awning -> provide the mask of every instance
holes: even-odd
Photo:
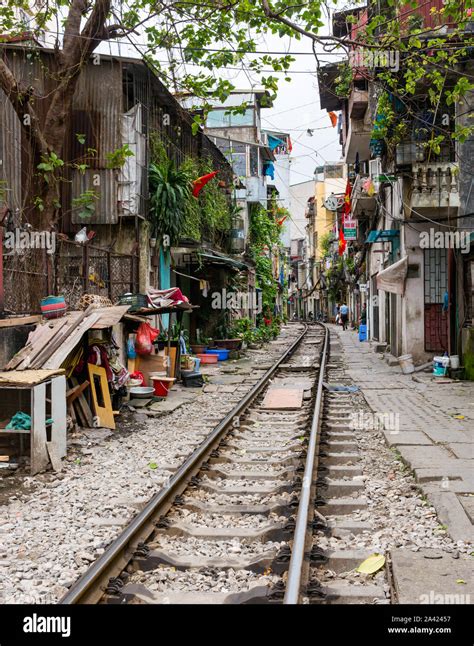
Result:
[[[226,256],[217,252],[208,250],[208,252],[203,252],[199,253],[200,258],[205,262],[209,264],[222,265],[226,265],[242,271],[243,270],[247,270],[251,267],[245,263]]]
[[[405,290],[405,283],[408,267],[408,258],[406,255],[405,257],[378,273],[376,277],[377,289],[392,293],[403,295]]]

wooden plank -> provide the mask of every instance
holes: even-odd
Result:
[[[90,306],[68,325],[60,330],[52,342],[41,352],[33,363],[33,367],[44,367],[55,368],[61,366],[62,361],[56,363],[49,361],[55,354],[59,350],[63,355],[66,348],[64,359],[74,347],[78,341],[73,342],[77,335],[78,327],[80,330],[84,321],[89,315],[92,310],[92,306]],[[86,329],[91,326],[89,324]]]
[[[167,370],[168,356],[151,354],[149,355],[137,355],[136,361],[136,370],[141,371],[144,377],[146,386],[153,386],[150,380],[150,374],[156,372],[163,372]]]
[[[62,472],[62,463],[60,457],[57,453],[57,448],[53,442],[46,442],[46,445],[51,464],[55,472]]]
[[[169,350],[166,346],[165,351],[166,355],[168,355],[168,349],[169,351],[170,362],[169,369],[169,376],[173,378],[174,376],[175,378],[176,370],[176,366],[177,348],[175,347],[170,347]]]
[[[99,315],[95,314],[93,310],[85,319],[81,321],[77,328],[63,342],[46,361],[42,366],[46,368],[56,368],[61,366],[69,354],[71,353],[81,340],[83,335],[89,330]]]
[[[13,317],[5,319],[0,320],[0,328],[9,327],[13,327],[23,325],[30,325],[40,323],[41,319],[41,315],[31,315],[33,316],[17,317]]]
[[[93,329],[103,329],[108,327],[112,327],[121,321],[125,314],[130,309],[130,305],[120,305],[118,306],[109,307],[103,308],[97,308],[94,312],[100,314],[100,317],[93,326],[90,327]]]
[[[66,409],[67,405],[66,398],[66,380],[65,376],[58,376],[51,379],[51,416],[53,421],[51,431],[51,443],[54,447],[55,454],[60,458],[65,457],[67,450],[67,414]]]
[[[10,458],[10,456],[8,455],[0,455],[0,462],[9,462]]]
[[[288,410],[301,408],[303,401],[303,389],[277,388],[270,388],[267,392],[263,401],[262,408],[276,410]]]
[[[68,406],[89,386],[89,381],[86,380],[81,384],[75,386],[71,389],[66,392],[66,399]]]
[[[74,404],[77,415],[78,415],[81,426],[88,428],[93,427],[93,417],[92,412],[87,402],[83,392],[82,392],[75,401]],[[70,380],[73,385],[77,385],[79,383],[75,377]]]
[[[86,417],[84,414],[81,404],[80,397],[72,404],[72,409],[75,413],[76,421],[78,421],[79,425],[88,429],[90,426]]]
[[[74,406],[72,402],[67,406],[67,413],[71,418],[74,424],[78,423],[77,422],[77,418]]]
[[[63,374],[65,370],[59,369],[54,370],[19,370],[3,372],[0,372],[0,387],[5,386],[33,386],[51,378],[54,376]]]
[[[49,465],[49,458],[46,445],[47,436],[46,433],[46,384],[42,383],[33,387],[32,392],[31,416],[32,420],[31,424],[30,439],[31,452],[30,456],[31,466],[31,474],[34,475],[43,470]]]
[[[53,338],[57,330],[57,325],[52,322],[46,323],[48,324],[38,326],[29,336],[27,342],[24,347],[17,352],[8,363],[5,368],[5,370],[12,370],[17,368],[22,365],[23,361],[39,353],[44,346],[46,344]]]
[[[88,364],[89,379],[91,389],[94,413],[97,419],[95,421],[97,426],[113,429],[115,429],[115,423],[107,378],[105,368],[100,367],[92,364]],[[100,387],[102,394],[101,400],[103,401],[103,406],[99,405],[99,400],[95,378],[96,376],[100,381]]]

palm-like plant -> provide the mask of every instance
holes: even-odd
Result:
[[[168,235],[172,246],[177,244],[184,228],[186,211],[186,202],[191,198],[191,183],[189,175],[183,170],[176,167],[171,160],[166,160],[159,165],[154,163],[150,164],[149,173],[150,199],[150,213],[153,224],[153,235],[161,240],[164,235]]]

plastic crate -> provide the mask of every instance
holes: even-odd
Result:
[[[204,380],[202,374],[198,372],[192,372],[194,373],[182,375],[183,385],[186,387],[202,387],[204,384]]]
[[[135,310],[143,308],[148,308],[149,305],[147,296],[143,294],[125,294],[119,297],[119,305],[130,305],[131,310]]]

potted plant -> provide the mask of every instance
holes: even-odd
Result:
[[[151,163],[149,169],[150,203],[150,215],[152,223],[152,239],[154,238],[162,240],[164,235],[168,236],[171,245],[177,244],[185,226],[186,212],[186,205],[191,196],[192,185],[190,177],[186,170],[176,167],[173,161],[165,159],[158,163]]]

